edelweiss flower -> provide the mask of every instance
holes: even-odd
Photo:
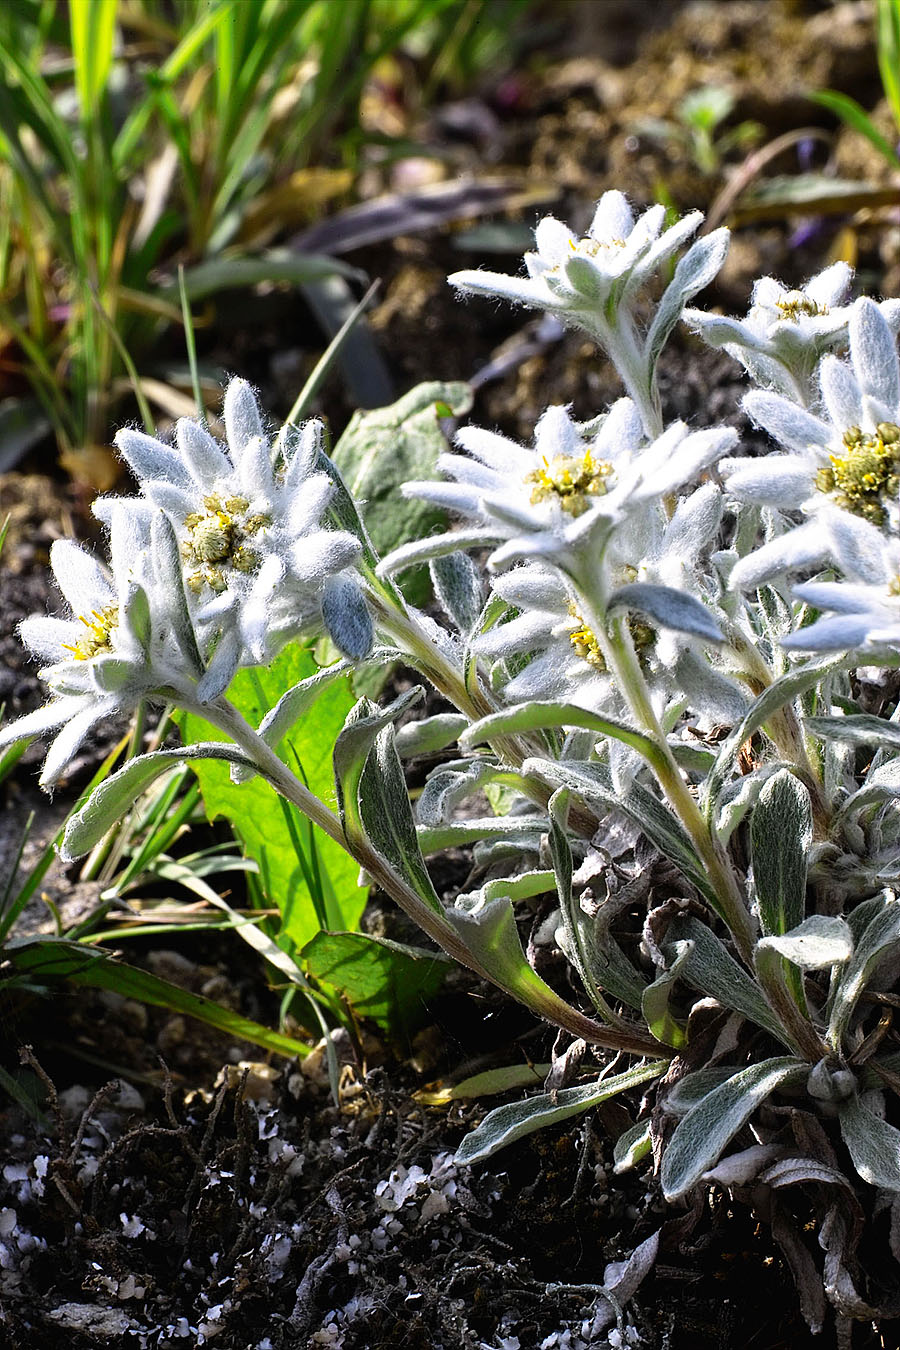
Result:
[[[660,508],[647,513],[648,525],[630,540],[639,549],[625,560],[618,546],[609,561],[608,610],[628,610],[628,627],[640,660],[656,686],[663,686],[692,637],[716,643],[721,637],[716,622],[699,597],[696,575],[700,559],[715,537],[721,517],[720,491],[709,483],[681,502],[669,521]],[[471,646],[480,656],[496,659],[534,652],[533,659],[503,686],[504,697],[514,702],[535,698],[565,697],[590,710],[609,706],[613,691],[600,640],[580,610],[576,593],[556,571],[540,562],[514,568],[491,583],[494,592],[522,613],[475,638]]]
[[[227,387],[224,410],[227,444],[224,448],[199,424],[184,418],[177,423],[175,448],[133,430],[119,431],[115,442],[137,477],[144,495],[167,513],[175,528],[183,559],[185,581],[203,647],[215,649],[198,693],[208,699],[223,691],[239,664],[266,663],[282,644],[320,620],[323,607],[343,613],[349,608],[354,622],[340,630],[353,638],[347,655],[362,656],[371,644],[371,627],[359,589],[346,570],[354,563],[361,545],[350,533],[321,528],[320,521],[334,489],[329,477],[317,469],[321,430],[319,423],[308,422],[284,443],[284,465],[277,466],[253,393],[245,381],[234,378]]]
[[[37,615],[22,622],[19,631],[25,645],[51,663],[39,672],[51,691],[50,701],[36,711],[0,729],[0,746],[62,726],[48,749],[40,782],[47,787],[59,778],[94,724],[111,713],[131,711],[147,694],[167,698],[173,689],[186,684],[188,675],[200,675],[190,635],[184,632],[170,597],[181,580],[169,564],[174,562],[174,550],[151,548],[151,509],[142,503],[118,504],[111,511],[110,568],[105,567],[71,540],[56,541],[51,548],[51,568],[72,615],[68,619]]]
[[[534,449],[525,448],[494,432],[468,427],[458,433],[457,444],[470,455],[446,454],[438,459],[438,468],[456,482],[415,482],[404,485],[404,494],[422,497],[471,517],[488,537],[507,541],[491,555],[490,566],[496,571],[517,558],[540,554],[564,567],[588,546],[598,561],[615,529],[632,513],[680,488],[732,447],[737,435],[730,427],[690,433],[684,423],[675,423],[651,444],[643,444],[642,420],[630,399],[621,399],[610,409],[595,435],[585,436],[562,406],[549,407],[537,424]]]
[[[755,282],[750,309],[744,321],[691,309],[685,310],[683,320],[713,348],[723,348],[742,363],[759,385],[773,389],[806,407],[814,391],[810,385],[817,365],[824,354],[846,344],[853,305],[843,304],[853,272],[845,262],[837,262],[820,273],[799,290],[789,290],[768,276]],[[900,300],[886,300],[877,307],[895,334],[900,328]]]
[[[535,231],[536,252],[525,253],[526,279],[479,270],[459,272],[448,277],[450,284],[466,292],[495,296],[541,309],[566,311],[593,310],[603,305],[613,291],[633,295],[699,227],[704,217],[696,211],[661,233],[665,217],[665,208],[656,204],[636,219],[623,193],[608,190],[601,198],[586,236],[579,238],[553,216],[541,219]]]
[[[752,391],[742,402],[749,415],[787,448],[790,453],[722,462],[728,490],[740,500],[788,511],[800,510],[810,519],[767,543],[737,564],[731,576],[734,586],[753,587],[788,569],[837,559],[838,538],[866,537],[865,524],[896,534],[900,528],[900,364],[891,328],[876,303],[864,298],[853,304],[849,326],[851,365],[827,355],[820,364],[820,386],[827,422],[775,393]]]
[[[853,579],[848,582],[810,582],[793,587],[793,594],[817,609],[833,612],[829,617],[822,618],[783,639],[781,645],[796,650],[825,651],[900,647],[900,540],[885,541],[881,552],[847,561],[846,570]]]

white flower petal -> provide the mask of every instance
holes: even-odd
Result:
[[[256,439],[264,437],[264,430],[257,402],[251,386],[243,379],[234,378],[229,383],[225,393],[223,415],[228,443],[236,466],[240,464],[241,457],[246,447]]]
[[[501,474],[527,473],[529,454],[519,445],[498,433],[468,425],[457,432],[455,443],[488,467]]]
[[[778,441],[789,449],[804,451],[812,447],[828,448],[832,438],[830,426],[779,395],[762,391],[752,391],[742,399],[742,406],[748,415]]]
[[[857,648],[865,643],[870,625],[866,617],[842,615],[822,619],[783,638],[780,644],[786,648],[796,650],[812,650],[835,651]]]
[[[115,603],[116,597],[109,573],[92,555],[71,540],[56,540],[51,546],[50,557],[51,566],[60,590],[76,616],[89,615],[94,609],[101,610]]]
[[[820,308],[833,308],[842,303],[847,294],[853,274],[851,267],[845,261],[837,261],[812,278],[803,288],[805,294]]]
[[[820,385],[823,399],[832,422],[838,431],[860,426],[863,420],[862,394],[852,369],[844,362],[833,356],[825,356],[820,367]]]
[[[813,519],[766,543],[745,558],[739,560],[731,572],[729,584],[733,589],[749,589],[754,588],[792,569],[822,564],[829,554],[829,542],[818,520]]]
[[[473,639],[471,646],[478,654],[487,657],[497,657],[532,651],[545,647],[552,636],[547,614],[539,611],[532,611],[498,625]]]
[[[189,490],[193,484],[188,468],[178,453],[155,438],[131,429],[122,429],[115,435],[115,444],[141,484],[149,480],[161,480]]]
[[[540,220],[535,230],[535,244],[541,260],[555,267],[568,259],[576,242],[575,237],[567,226],[551,215]]]
[[[600,241],[619,240],[625,242],[634,227],[634,217],[627,199],[619,190],[609,190],[603,194],[596,208],[588,233],[591,238]]]
[[[755,459],[729,461],[726,486],[729,493],[740,500],[761,505],[771,505],[786,511],[799,509],[808,500],[815,488],[815,465],[811,458],[793,455],[771,455]]]
[[[62,775],[87,735],[96,723],[120,706],[119,701],[115,696],[92,701],[86,708],[82,702],[82,710],[70,719],[52,742],[47,751],[39,781],[45,787],[53,785]]]
[[[23,643],[34,653],[43,659],[56,662],[67,660],[66,648],[74,646],[86,631],[84,625],[76,620],[68,620],[47,616],[36,615],[23,620],[18,626],[18,632]]]
[[[462,271],[448,277],[449,284],[464,292],[507,299],[534,308],[551,309],[556,307],[553,296],[541,280],[521,278],[479,270],[475,271]]]
[[[894,335],[876,303],[867,297],[861,297],[853,306],[850,323],[851,357],[858,382],[866,396],[878,402],[885,409],[900,413],[900,365]]]
[[[74,717],[84,706],[84,696],[76,696],[54,698],[40,708],[13,721],[0,725],[0,748],[19,740],[40,736]]]
[[[294,543],[291,549],[290,571],[294,578],[302,582],[323,581],[329,576],[351,565],[357,558],[360,548],[359,541],[347,532],[321,530],[305,536]]]
[[[204,493],[211,494],[231,475],[232,467],[228,457],[212,436],[197,422],[183,417],[176,424],[176,443],[193,478]]]

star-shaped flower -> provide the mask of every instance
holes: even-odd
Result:
[[[404,494],[422,497],[469,517],[486,534],[502,544],[491,556],[489,566],[497,571],[518,558],[540,555],[564,568],[588,547],[599,559],[615,531],[629,516],[688,483],[734,445],[737,433],[726,427],[691,433],[681,421],[672,425],[657,439],[646,444],[641,419],[631,399],[622,399],[613,405],[596,432],[585,433],[561,406],[549,407],[537,424],[534,448],[525,448],[496,433],[476,428],[463,428],[456,443],[469,454],[446,454],[439,457],[438,468],[455,482],[415,482],[404,485]]]
[[[884,540],[882,550],[847,560],[846,569],[851,580],[843,582],[810,582],[793,587],[793,594],[817,610],[830,611],[827,615],[796,631],[782,640],[782,645],[791,649],[807,651],[869,650],[887,647],[900,647],[900,540]]]
[[[787,448],[787,453],[724,461],[721,466],[729,492],[740,500],[785,511],[800,511],[808,518],[739,561],[731,576],[735,587],[754,587],[789,569],[838,560],[835,550],[845,550],[850,537],[866,540],[867,526],[895,534],[900,530],[900,362],[891,328],[876,303],[864,298],[853,304],[849,326],[850,364],[830,354],[820,363],[819,376],[824,417],[816,416],[774,392],[755,391],[746,396],[742,405],[752,418]]]
[[[465,292],[495,296],[540,309],[566,311],[593,310],[604,305],[612,294],[631,296],[694,234],[702,222],[702,213],[694,212],[664,231],[665,207],[656,204],[636,219],[623,193],[612,190],[602,195],[587,234],[580,238],[552,216],[541,219],[535,231],[536,251],[524,254],[527,277],[521,278],[480,270],[459,272],[448,277],[450,284]]]
[[[711,347],[722,348],[742,363],[757,383],[807,407],[815,393],[813,375],[823,355],[846,345],[853,306],[845,302],[852,275],[850,267],[840,260],[815,276],[799,290],[790,290],[771,277],[763,277],[754,284],[751,307],[743,321],[694,309],[686,309],[682,318]],[[900,329],[900,300],[886,300],[877,307],[894,333]]]
[[[70,540],[55,541],[51,549],[51,567],[71,614],[67,617],[32,616],[19,626],[23,643],[50,664],[39,672],[52,696],[42,708],[0,728],[0,746],[60,728],[48,749],[40,782],[46,787],[57,781],[96,722],[114,713],[131,711],[144,696],[166,699],[201,673],[183,601],[179,604],[180,581],[174,547],[167,548],[165,538],[153,546],[153,510],[145,504],[119,502],[111,509],[110,564],[106,566]],[[156,526],[170,533],[167,523],[159,520]]]
[[[199,695],[209,699],[224,690],[239,664],[266,663],[283,643],[321,623],[323,607],[353,608],[356,626],[342,626],[359,648],[345,654],[361,657],[371,644],[371,623],[365,623],[365,605],[350,572],[361,546],[349,532],[323,528],[320,522],[334,490],[328,475],[318,470],[322,425],[310,421],[284,439],[282,463],[265,432],[255,397],[246,381],[233,379],[226,390],[224,412],[227,445],[221,446],[200,424],[184,418],[177,423],[175,447],[133,430],[119,431],[115,442],[138,479],[144,496],[167,513],[178,535],[187,586],[202,646],[213,653]]]

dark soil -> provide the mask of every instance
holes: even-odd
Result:
[[[691,1216],[662,1207],[650,1170],[614,1176],[610,1143],[624,1124],[616,1106],[522,1141],[471,1171],[453,1166],[454,1147],[490,1104],[425,1107],[412,1094],[430,1079],[458,1078],[487,1066],[550,1060],[548,1033],[463,972],[430,1009],[413,1044],[389,1049],[367,1036],[364,1050],[337,1034],[343,1065],[339,1105],[331,1100],[321,1047],[302,1066],[259,1063],[259,1052],[157,1009],[86,991],[0,994],[5,1068],[35,1097],[37,1120],[11,1104],[0,1112],[0,1350],[84,1350],[98,1346],[173,1347],[214,1344],[224,1350],[325,1347],[337,1350],[562,1350],[638,1346],[653,1350],[773,1350],[836,1345],[833,1326],[814,1340],[802,1321],[784,1262],[748,1204],[717,1191]],[[485,93],[497,125],[490,144],[454,133],[455,172],[506,165],[557,190],[554,214],[586,224],[595,197],[612,185],[648,202],[662,182],[679,209],[710,205],[720,187],[672,150],[652,146],[633,131],[637,115],[670,116],[686,90],[706,82],[730,82],[739,98],[728,125],[754,116],[770,135],[828,117],[798,100],[793,90],[831,84],[870,105],[874,65],[868,9],[764,0],[651,6],[649,0],[583,0],[569,9],[561,56],[529,68],[505,102]],[[395,239],[347,256],[384,285],[370,322],[399,393],[423,379],[467,379],[512,352],[505,375],[480,381],[472,420],[527,440],[547,401],[570,402],[585,417],[621,391],[606,364],[577,335],[547,336],[527,314],[480,301],[459,304],[446,285],[446,273],[473,265],[513,269],[515,253],[487,257],[456,231]],[[35,670],[13,634],[21,617],[52,606],[46,560],[54,537],[90,538],[89,493],[54,476],[30,474],[0,478],[0,517],[13,512],[0,580],[0,696],[9,718],[43,701]],[[272,413],[284,413],[313,361],[318,334],[303,303],[277,292],[259,303],[259,328],[228,326],[225,304],[203,358],[253,379]],[[129,944],[128,958],[267,1023],[277,1018],[277,999],[244,944],[185,933],[167,950],[151,942]],[[736,232],[727,271],[705,303],[742,313],[752,278],[769,271],[793,286],[821,267],[839,225],[821,221],[803,245],[783,220]],[[28,813],[40,811],[25,866],[57,829],[74,795],[123,728],[110,726],[83,757],[50,805],[32,787],[37,745],[0,789],[0,883]],[[678,337],[667,353],[662,379],[667,415],[693,421],[736,420],[742,380],[727,357],[699,359],[689,337]],[[598,1292],[608,1269],[661,1229],[657,1264],[623,1311]],[[875,290],[895,290],[897,259],[885,231],[862,226],[854,244]],[[58,867],[46,877],[45,893],[72,923],[96,903],[97,889]],[[855,1327],[856,1350],[900,1347],[898,1323]],[[835,154],[849,173],[882,174],[866,147],[840,139]],[[351,406],[336,375],[323,392],[323,410],[339,432]],[[53,931],[46,904],[31,927]]]

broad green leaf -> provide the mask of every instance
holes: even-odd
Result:
[[[671,1202],[683,1196],[701,1181],[702,1176],[716,1164],[725,1148],[763,1102],[784,1083],[802,1076],[809,1067],[793,1057],[780,1057],[767,1060],[740,1071],[722,1085],[712,1090],[679,1122],[664,1152],[661,1173],[664,1197]]]
[[[440,424],[438,404],[447,405],[455,416],[469,411],[472,399],[468,385],[461,383],[429,382],[418,385],[390,407],[355,412],[331,455],[351,493],[362,505],[363,518],[376,552],[383,555],[402,542],[427,536],[446,520],[446,513],[419,499],[406,499],[399,494],[402,483],[435,477],[437,457],[448,448]],[[423,578],[414,587],[411,598],[418,603],[428,591]]]
[[[221,815],[230,821],[247,854],[258,862],[263,893],[281,913],[281,937],[301,948],[322,927],[338,930],[355,930],[365,903],[366,891],[358,885],[358,866],[341,847],[279,798],[272,787],[261,776],[244,783],[233,783],[226,766],[209,763],[195,766],[207,814],[211,820]],[[331,750],[353,700],[347,678],[328,683],[316,701],[314,714],[292,723],[278,750],[286,765],[297,773],[315,795],[326,801],[332,798]],[[284,649],[267,668],[240,669],[229,690],[228,698],[252,725],[257,726],[289,689],[318,673],[311,654],[294,644]],[[181,717],[182,739],[188,743],[209,738],[210,727],[195,714]]]
[[[216,1028],[231,1038],[249,1041],[270,1052],[290,1057],[303,1057],[311,1051],[308,1045],[269,1029],[226,1008],[205,997],[192,993],[153,974],[118,961],[107,952],[61,939],[14,939],[5,946],[5,956],[15,970],[35,981],[66,980],[72,984],[108,989],[122,996],[187,1015]]]
[[[245,754],[228,743],[214,741],[197,743],[180,749],[160,750],[134,758],[98,786],[67,822],[60,852],[66,862],[86,854],[126,812],[149,786],[176,763],[215,759],[221,761],[219,766],[227,779],[229,763],[248,769],[251,765]]]
[[[661,1075],[668,1067],[666,1061],[657,1061],[636,1067],[623,1073],[592,1084],[564,1089],[555,1093],[547,1093],[519,1102],[504,1105],[491,1112],[463,1141],[454,1159],[459,1165],[470,1165],[484,1160],[519,1139],[591,1109],[612,1097]]]
[[[409,1035],[422,1025],[426,1001],[437,992],[447,972],[448,958],[441,952],[409,946],[359,933],[333,933],[319,932],[301,951],[309,973],[320,984],[330,985],[349,1003],[358,1017],[372,1019],[393,1039]]]
[[[842,1135],[857,1171],[863,1179],[873,1185],[893,1191],[900,1191],[900,1131],[885,1120],[865,1108],[856,1095],[838,1105],[838,1115]]]

